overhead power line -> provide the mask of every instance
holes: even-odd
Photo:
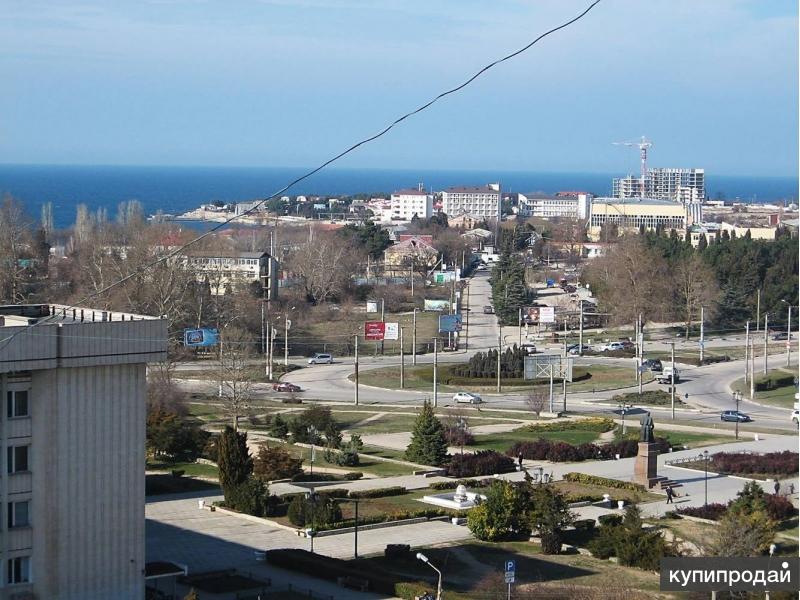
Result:
[[[524,46],[484,66],[460,84],[440,93],[427,102],[397,118],[378,132],[357,142],[290,182],[270,196],[261,200],[248,209],[221,222],[190,241],[152,261],[142,265],[127,275],[108,285],[87,295],[68,308],[76,307],[117,287],[161,263],[166,261],[236,220],[255,211],[269,201],[281,195],[299,183],[305,180],[364,145],[372,142],[385,135],[396,126],[413,116],[424,111],[440,100],[463,89],[492,68],[525,52],[546,37],[575,23],[588,14],[601,0],[594,0],[581,13],[569,20],[543,33]],[[1,351],[20,331],[2,340]],[[48,321],[53,317],[48,317],[28,327],[34,327]]]

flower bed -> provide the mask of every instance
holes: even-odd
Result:
[[[601,445],[590,443],[574,445],[559,441],[552,441],[542,438],[532,442],[517,442],[506,451],[507,456],[516,457],[521,453],[524,459],[535,460],[547,460],[553,462],[577,462],[595,459],[614,459],[618,454],[621,459],[636,456],[638,452],[638,440],[627,439]],[[670,447],[669,442],[663,438],[656,438],[656,446],[659,453],[668,452]]]

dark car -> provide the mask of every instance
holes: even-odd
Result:
[[[658,359],[648,359],[643,361],[643,366],[648,369],[652,372],[661,372],[663,369],[662,362]]]
[[[279,383],[274,383],[272,387],[273,390],[279,392],[300,392],[301,388],[294,384],[286,382],[281,382]]]
[[[752,421],[751,417],[739,411],[731,410],[723,411],[720,416],[721,421],[734,422],[748,422]]]
[[[779,332],[772,337],[773,340],[777,341],[784,340],[788,340],[789,336],[788,332]]]
[[[620,342],[625,350],[630,350],[635,348],[635,344],[629,340],[625,339],[621,339]]]
[[[487,305],[483,307],[483,310],[484,314],[494,314],[494,310],[492,306],[488,305]]]

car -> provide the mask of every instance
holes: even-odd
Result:
[[[791,419],[794,424],[799,425],[800,425],[800,410],[797,409],[793,410],[793,411]]]
[[[676,384],[681,382],[680,374],[679,370],[671,366],[667,366],[662,368],[661,372],[657,372],[656,379],[659,384],[671,384],[674,374],[674,381]]]
[[[487,268],[486,264],[482,263],[476,267],[476,270],[479,271],[483,271],[487,270]]]
[[[525,354],[530,355],[534,355],[537,351],[535,343],[527,342],[522,344],[521,348]]]
[[[487,305],[483,307],[483,313],[486,314],[494,314],[494,310],[492,306],[491,305]]]
[[[730,422],[748,422],[752,421],[751,417],[746,414],[739,411],[733,410],[728,410],[722,412],[720,416],[721,421]]]
[[[652,372],[661,372],[663,369],[663,365],[659,359],[647,359],[643,361],[642,366],[648,369]]]
[[[582,348],[581,348],[580,344],[572,344],[567,347],[568,354],[573,355],[577,355],[591,350],[590,346],[584,344]]]
[[[333,360],[332,355],[327,353],[317,353],[307,360],[309,365],[324,364],[332,364]]]
[[[482,402],[481,397],[477,394],[472,393],[468,392],[457,392],[453,397],[453,402],[458,403],[463,403],[478,404]]]
[[[612,351],[616,351],[623,350],[624,346],[622,342],[611,342],[606,344],[601,345],[599,349],[600,352]]]
[[[272,389],[278,392],[298,392],[302,391],[300,387],[294,384],[286,382],[279,382],[273,384]]]
[[[787,340],[789,339],[789,335],[788,332],[780,332],[772,336],[772,340],[776,341]]]

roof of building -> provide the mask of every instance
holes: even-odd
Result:
[[[678,206],[682,207],[682,204],[674,201],[651,198],[625,198],[603,197],[598,197],[593,200],[594,203],[607,204],[623,204],[636,206],[637,205],[647,205]]]
[[[81,307],[77,307],[54,304],[23,304],[21,305],[0,305],[0,326],[14,327],[48,323],[81,323],[153,320],[159,319],[159,317],[134,314]]]
[[[410,236],[387,248],[385,252],[392,253],[404,252],[422,249],[436,251],[432,244],[427,241],[424,236]]]
[[[492,236],[492,232],[481,228],[476,228],[461,234],[461,237],[474,237],[487,238]]]
[[[426,196],[430,194],[424,190],[410,188],[401,189],[393,192],[392,195],[405,195]]]
[[[492,193],[499,194],[498,190],[496,190],[487,185],[482,186],[458,186],[447,188],[442,191],[446,193]]]
[[[229,258],[252,259],[257,259],[270,256],[268,252],[264,251],[254,252],[243,252],[228,250],[212,251],[196,250],[186,252],[186,256],[197,258]]]
[[[574,201],[578,200],[577,195],[558,195],[546,194],[539,192],[533,193],[527,193],[521,194],[528,199],[556,200],[561,200]]]

